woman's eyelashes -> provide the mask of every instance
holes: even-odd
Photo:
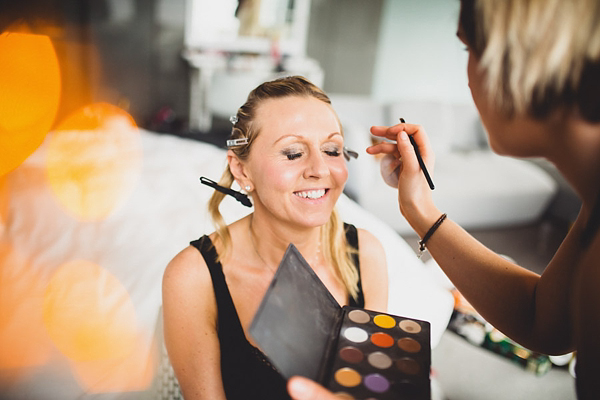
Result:
[[[287,157],[287,159],[291,161],[295,160],[299,158],[303,155],[303,152],[301,150],[295,149],[286,149],[281,152]]]
[[[292,161],[301,158],[305,153],[304,151],[296,149],[286,149],[282,151],[283,155],[287,157],[288,160]],[[322,150],[327,156],[334,157],[340,157],[341,153],[340,147],[334,147],[326,148]]]
[[[302,155],[302,153],[287,153],[286,155],[289,160],[292,161],[301,157]]]

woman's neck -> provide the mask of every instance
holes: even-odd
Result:
[[[554,146],[554,152],[548,158],[562,174],[582,200],[584,209],[589,209],[595,203],[600,192],[600,124],[591,124],[576,116],[568,119],[563,126],[564,131],[554,133],[558,139],[558,145]]]
[[[308,228],[302,228],[285,224],[279,223],[254,212],[248,219],[248,232],[252,244],[259,258],[271,268],[277,268],[277,267],[290,243],[293,243],[311,266],[320,262],[320,227]]]

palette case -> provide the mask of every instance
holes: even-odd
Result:
[[[287,379],[295,375],[305,376],[320,383],[343,398],[352,399],[431,399],[430,382],[431,350],[429,322],[354,307],[340,306],[294,245],[290,244],[262,301],[249,329],[250,335],[276,369]]]

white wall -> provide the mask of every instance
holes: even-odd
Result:
[[[463,45],[456,37],[457,24],[460,5],[459,0],[385,0],[382,13],[378,46],[373,77],[372,96],[379,101],[408,100],[412,99],[429,100],[441,100],[461,104],[472,103],[466,75],[467,55]]]

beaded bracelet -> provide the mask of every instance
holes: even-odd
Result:
[[[423,238],[423,239],[418,242],[419,244],[419,252],[417,256],[418,258],[422,258],[421,257],[426,250],[426,243],[433,234],[447,217],[447,213],[443,213],[438,219],[431,227],[427,232]]]

